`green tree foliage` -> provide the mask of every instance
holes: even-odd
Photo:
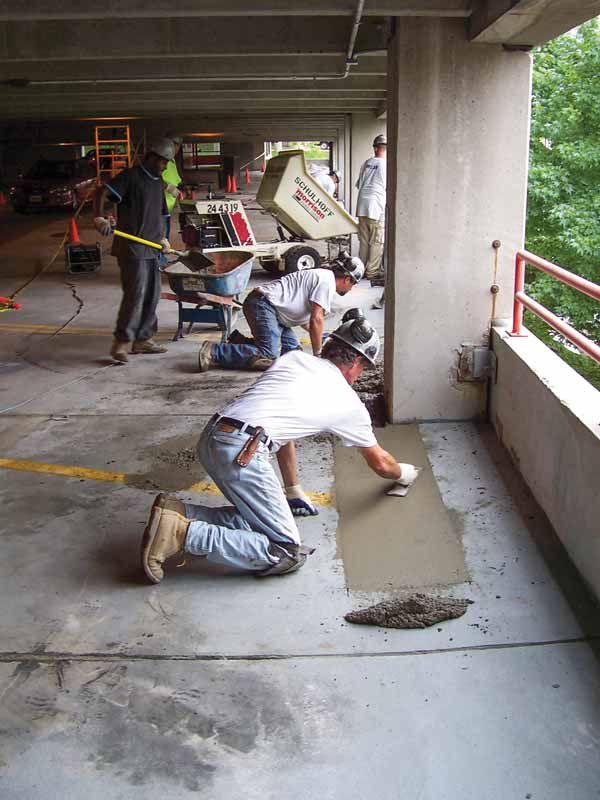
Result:
[[[597,20],[592,20],[579,28],[574,34],[567,34],[549,42],[534,53],[532,119],[526,248],[594,282],[600,284],[600,31]],[[546,274],[532,269],[528,275],[528,292],[543,304],[594,340],[600,343],[600,310],[597,302],[559,283]]]

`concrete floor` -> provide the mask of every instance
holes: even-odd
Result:
[[[67,281],[62,257],[22,295],[23,310],[2,315],[0,417],[3,525],[0,590],[0,796],[3,800],[135,798],[279,799],[412,800],[586,800],[600,796],[600,672],[594,650],[600,624],[596,610],[543,518],[488,428],[471,424],[426,424],[419,428],[441,496],[461,535],[470,580],[449,592],[475,601],[463,618],[425,630],[400,631],[348,625],[342,615],[386,594],[348,592],[338,551],[335,499],[327,505],[336,475],[332,444],[307,440],[299,449],[304,488],[324,494],[319,516],[299,522],[305,542],[318,548],[305,569],[290,577],[265,581],[208,572],[199,559],[169,570],[161,586],[146,585],[138,567],[138,548],[148,508],[158,488],[213,504],[222,502],[205,484],[199,465],[173,462],[183,449],[193,447],[206,418],[253,379],[249,374],[214,372],[200,377],[194,367],[199,340],[216,332],[198,333],[171,345],[165,356],[133,358],[128,366],[110,366],[106,356],[119,297],[118,275],[110,257],[99,275]],[[7,294],[50,257],[67,220],[56,216],[16,218],[6,209],[1,213],[0,294]],[[163,300],[158,313],[166,339],[174,329],[175,310]],[[379,291],[360,285],[350,302],[369,308]],[[88,213],[79,228],[84,240],[95,241]],[[51,334],[80,308],[80,312],[60,336]],[[267,236],[268,221],[253,215],[253,224]],[[382,331],[382,311],[370,315]],[[55,465],[55,472],[41,472],[40,464]]]

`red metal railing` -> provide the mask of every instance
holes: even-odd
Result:
[[[526,263],[551,275],[561,282],[572,287],[593,298],[600,301],[600,286],[525,250],[517,251],[515,270],[515,282],[513,316],[513,328],[509,335],[514,336],[524,336],[521,332],[523,313],[525,307],[543,320],[555,330],[571,341],[574,345],[600,364],[600,347],[583,334],[578,331],[530,297],[524,292],[525,268]]]

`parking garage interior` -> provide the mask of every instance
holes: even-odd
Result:
[[[506,321],[513,312],[514,253],[523,246],[532,48],[600,13],[600,3],[469,0],[219,0],[108,0],[99,8],[74,1],[4,0],[0,8],[0,294],[12,307],[1,314],[0,469],[3,516],[0,601],[0,796],[9,800],[41,798],[207,798],[347,798],[351,800],[589,799],[600,796],[599,564],[597,478],[600,462],[597,391],[532,340],[508,339]],[[297,446],[301,483],[320,513],[297,521],[303,541],[316,551],[299,573],[261,581],[190,559],[150,586],[140,566],[140,541],[154,496],[165,491],[184,501],[221,506],[223,498],[194,455],[205,422],[258,377],[250,371],[198,370],[198,348],[221,339],[223,323],[199,322],[178,335],[179,307],[163,274],[157,340],[168,352],[115,363],[109,353],[122,289],[116,260],[94,226],[90,197],[101,176],[101,154],[119,152],[118,169],[138,160],[152,140],[171,131],[183,137],[184,202],[240,203],[257,242],[272,243],[290,235],[256,198],[272,157],[289,148],[322,148],[327,165],[342,172],[337,196],[344,211],[355,214],[359,171],[379,133],[388,136],[385,290],[364,280],[336,302],[325,324],[331,333],[349,307],[362,307],[384,343],[376,436],[400,461],[418,463],[422,475],[408,497],[393,498],[332,435],[310,437]],[[418,630],[351,624],[346,613],[417,592],[471,601],[464,616]],[[496,374],[460,374],[471,348],[495,352]],[[276,276],[256,259],[243,295]],[[69,263],[73,243],[94,253],[90,266]],[[171,245],[187,247],[178,213],[172,220]],[[310,241],[325,265],[331,257],[326,241]],[[40,181],[48,169],[56,172],[52,196]],[[249,335],[242,313],[235,311],[233,326]],[[113,151],[98,145],[98,136],[120,141]],[[300,344],[310,352],[308,333],[300,331]]]

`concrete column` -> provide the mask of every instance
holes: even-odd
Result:
[[[462,20],[414,18],[400,20],[388,54],[388,215],[388,284],[386,288],[386,398],[391,419],[395,422],[417,419],[469,419],[485,411],[485,384],[457,382],[458,355],[462,343],[487,344],[494,300],[489,288],[495,282],[500,286],[494,317],[510,316],[514,253],[524,242],[531,80],[531,59],[528,53],[504,51],[501,46],[469,44]],[[492,240],[502,241],[496,266]]]

